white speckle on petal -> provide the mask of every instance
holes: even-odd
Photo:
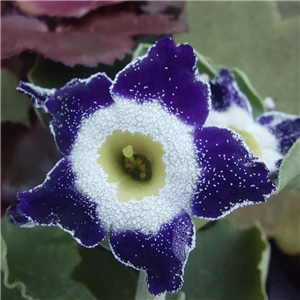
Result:
[[[278,170],[275,164],[282,156],[278,151],[278,142],[275,136],[269,132],[269,131],[266,127],[261,125],[253,119],[252,115],[245,110],[236,105],[232,105],[228,110],[222,112],[211,110],[205,124],[205,127],[214,126],[223,128],[227,128],[230,126],[234,126],[240,130],[245,130],[252,134],[259,146],[262,151],[262,154],[260,158],[266,165],[271,172]]]
[[[115,230],[140,230],[145,233],[156,232],[162,224],[173,218],[183,210],[187,210],[193,195],[200,169],[197,162],[191,128],[169,112],[156,101],[138,104],[134,101],[118,98],[116,103],[107,108],[99,110],[90,117],[84,120],[76,140],[70,157],[76,178],[76,186],[80,192],[97,203],[99,217],[107,228],[111,227]],[[97,150],[115,130],[127,131],[133,134],[138,132],[145,135],[150,135],[154,140],[161,143],[164,151],[163,160],[166,167],[165,186],[160,189],[158,196],[147,196],[140,200],[132,199],[127,202],[119,202],[117,192],[117,184],[106,181],[108,176],[97,162]]]

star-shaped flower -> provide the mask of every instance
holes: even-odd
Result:
[[[272,111],[264,113],[256,119],[253,118],[251,105],[246,95],[241,92],[234,78],[227,69],[222,69],[217,76],[213,78],[210,82],[212,97],[212,108],[206,121],[205,126],[215,126],[232,129],[244,137],[247,144],[254,154],[260,158],[266,165],[272,174],[272,178],[276,178],[280,164],[284,156],[293,144],[300,136],[300,117],[296,115],[291,115],[281,112]]]
[[[242,138],[230,130],[213,127],[203,128],[211,105],[209,85],[201,81],[196,66],[196,56],[192,48],[187,44],[176,46],[172,39],[165,37],[155,44],[144,57],[135,60],[119,73],[113,82],[104,74],[98,73],[85,80],[75,79],[58,90],[43,89],[23,81],[18,89],[32,98],[34,105],[53,116],[50,126],[58,148],[64,156],[50,172],[41,185],[27,192],[19,193],[19,209],[11,212],[11,219],[21,220],[20,213],[33,223],[44,226],[57,225],[72,235],[77,242],[86,247],[96,247],[110,232],[110,246],[115,257],[124,264],[147,271],[147,280],[150,293],[157,295],[165,291],[176,292],[181,288],[183,281],[183,270],[190,251],[194,248],[195,232],[192,216],[210,219],[219,219],[240,206],[262,202],[276,189],[269,177],[269,170],[248,150]]]

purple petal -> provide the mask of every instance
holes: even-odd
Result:
[[[269,112],[264,114],[257,119],[257,122],[264,126],[268,128],[271,133],[275,136],[278,141],[278,151],[283,155],[285,155],[297,139],[300,138],[300,116],[290,115],[280,112]]]
[[[32,84],[21,82],[18,90],[31,97],[33,103],[37,108],[41,108],[47,113],[53,116],[53,121],[49,124],[54,135],[57,146],[63,155],[69,155],[71,151],[79,129],[83,120],[91,115],[98,110],[109,106],[114,102],[110,95],[109,91],[112,81],[104,74],[98,73],[86,79],[74,79],[58,90],[43,89]]]
[[[184,212],[168,223],[162,225],[159,231],[155,234],[145,234],[139,231],[112,232],[110,239],[110,243],[115,257],[123,263],[131,266],[137,269],[142,269],[147,271],[147,279],[149,291],[152,295],[158,295],[166,291],[171,292],[176,292],[181,288],[183,281],[183,269],[190,251],[194,248],[194,235],[195,237],[194,225],[189,215]]]
[[[20,210],[26,217],[30,217],[35,224],[45,226],[57,226],[61,227],[68,232],[81,244],[86,247],[91,247],[95,246],[101,242],[107,234],[107,230],[102,226],[96,211],[96,204],[92,202],[78,191],[74,185],[75,177],[72,171],[70,161],[66,158],[62,158],[47,176],[45,182],[41,185],[27,192],[19,193],[18,198],[20,202],[18,206]]]
[[[252,153],[245,148],[243,140],[232,131],[213,127],[209,127],[195,132],[195,143],[197,146],[199,164],[202,170],[198,181],[197,192],[193,199],[191,207],[193,216],[201,217],[211,219],[218,219],[228,214],[233,210],[241,206],[264,202],[269,195],[275,190],[275,183],[268,178],[269,172],[265,165],[254,157]]]
[[[109,92],[109,88],[111,85],[111,80],[104,74],[98,73],[84,80],[78,79],[74,79],[56,92],[45,104],[48,111],[54,118],[50,125],[58,147],[62,154],[69,155],[83,120],[93,114],[97,110],[110,106],[113,102]]]
[[[47,100],[55,93],[56,89],[50,89],[42,88],[30,83],[24,82],[21,81],[17,90],[21,92],[31,98],[33,105],[37,108],[41,108],[46,112],[47,112],[44,105],[46,100]]]
[[[196,57],[191,46],[185,44],[177,47],[171,38],[165,37],[159,41],[149,50],[147,55],[134,61],[126,68],[118,74],[111,89],[114,99],[123,98],[133,100],[139,103],[157,100],[172,113],[176,115],[187,124],[200,126],[204,124],[208,114],[210,92],[208,86],[204,83],[200,81],[196,65]]]
[[[222,69],[217,76],[213,78],[210,82],[212,105],[213,109],[220,112],[225,111],[232,105],[237,105],[251,114],[251,107],[249,102],[247,98],[240,90],[234,78],[227,69]]]

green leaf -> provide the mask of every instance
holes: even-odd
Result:
[[[227,221],[222,220],[217,222],[213,225],[197,232],[196,241],[196,248],[190,254],[185,270],[183,290],[186,294],[187,300],[216,299],[232,299],[254,300],[267,299],[265,287],[270,251],[269,245],[262,231],[257,227],[253,227],[247,230],[241,230],[234,227]]]
[[[300,74],[299,63],[299,17],[282,19],[279,13],[275,2],[267,1],[263,2],[243,1],[187,1],[185,9],[185,19],[189,26],[189,32],[175,36],[175,42],[180,43],[188,42],[203,55],[209,57],[215,64],[229,68],[237,67],[245,72],[259,93],[263,98],[270,97],[274,99],[277,109],[293,114],[299,111],[299,78]]]
[[[186,300],[186,294],[182,291],[177,292],[179,293],[173,294],[169,294],[169,292],[166,296],[166,300]]]
[[[148,286],[146,278],[147,277],[146,272],[147,271],[141,270],[140,269],[139,273],[136,291],[134,300],[154,300],[156,297],[151,295],[148,290]],[[159,300],[165,300],[166,294],[166,292],[157,297]]]
[[[231,72],[233,73],[236,81],[241,91],[246,95],[250,102],[252,107],[252,113],[254,118],[256,118],[265,112],[264,107],[262,101],[260,97],[255,90],[246,74],[237,68],[234,68]]]
[[[111,249],[109,243],[109,235],[107,235],[104,240],[100,243],[100,247],[101,246],[105,249],[109,251],[111,251]]]
[[[51,115],[45,113],[42,109],[34,108],[34,110],[41,124],[48,129],[49,129],[49,125],[52,120],[53,119]]]
[[[10,274],[10,273],[7,261],[7,245],[1,234],[1,270],[3,273],[2,280],[1,293],[2,299],[16,298],[14,299],[16,299],[20,297],[20,293],[24,299],[33,300],[33,298],[29,296],[26,292],[26,287],[24,283],[15,279],[14,278],[12,282],[9,282]]]
[[[146,54],[148,50],[152,45],[150,44],[140,43],[136,49],[133,53],[132,60],[137,59],[135,58],[140,57]]]
[[[80,247],[80,253],[82,260],[80,264],[76,268],[73,275],[74,279],[86,285],[89,289],[97,298],[97,299],[114,300],[134,299],[137,283],[138,275],[136,271],[122,264],[116,260],[111,252],[106,250],[101,246],[91,249]]]
[[[28,76],[29,82],[41,87],[48,88],[59,88],[63,86],[73,78],[86,78],[98,72],[102,72],[106,73],[109,77],[113,79],[118,72],[126,66],[130,61],[131,56],[127,55],[122,61],[116,60],[113,66],[103,65],[105,64],[100,64],[96,67],[89,67],[78,65],[73,68],[66,66],[61,63],[52,61],[52,60],[39,57],[36,61],[32,69],[29,71]],[[52,119],[52,117],[44,112],[40,109],[34,109],[41,123],[47,128],[49,127],[49,124]]]
[[[273,198],[277,196],[277,206],[276,208],[278,212],[277,218],[278,220],[272,233],[273,238],[282,251],[290,255],[299,255],[300,251],[300,237],[299,233],[300,223],[300,190],[290,190],[288,191],[283,191],[277,195],[274,195]],[[266,221],[269,222],[268,218]]]
[[[8,222],[7,218],[3,218],[1,223],[3,236],[2,251],[2,265],[4,293],[3,299],[19,299],[23,298],[28,299],[59,300],[74,300],[76,299],[97,300],[84,285],[71,279],[71,274],[75,266],[79,264],[80,260],[80,256],[78,253],[78,247],[75,241],[67,233],[56,227],[45,227],[21,228],[13,225]]]
[[[1,69],[1,121],[3,122],[8,121],[21,123],[27,126],[30,124],[28,111],[31,105],[30,100],[25,96],[16,90],[16,88],[18,85],[18,80],[16,76],[7,69]]]
[[[264,203],[243,207],[236,210],[226,217],[233,225],[243,229],[248,228],[258,223],[262,226],[268,238],[272,238],[276,242],[283,252],[293,255],[300,253],[300,238],[299,234],[300,222],[300,191],[294,190],[288,190],[282,191],[279,194],[273,195]]]
[[[197,231],[207,224],[210,221],[208,220],[194,217],[193,219],[195,226],[195,230]]]
[[[59,88],[63,86],[73,78],[86,78],[98,72],[102,72],[106,73],[109,77],[113,79],[117,73],[127,65],[131,60],[131,56],[127,55],[122,61],[118,60],[115,61],[114,65],[110,66],[102,64],[100,64],[96,67],[86,67],[81,65],[77,65],[73,68],[66,66],[61,63],[40,57],[36,61],[34,67],[29,71],[28,76],[29,81],[34,84],[46,88]]]
[[[208,75],[211,79],[212,78],[218,73],[216,71],[208,60],[208,59],[203,56],[203,55],[196,51],[195,50],[197,57],[197,67],[199,71],[200,74],[204,73]]]
[[[284,189],[300,189],[300,139],[298,139],[289,150],[282,161],[282,162],[279,169],[277,193],[278,193]]]

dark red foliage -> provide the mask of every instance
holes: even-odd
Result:
[[[155,14],[144,14],[138,15],[126,12],[127,13],[116,13],[108,15],[90,15],[77,22],[66,22],[57,27],[55,31],[49,31],[45,23],[34,18],[29,18],[19,15],[11,15],[2,18],[2,60],[18,54],[26,50],[31,50],[53,60],[61,62],[69,66],[74,66],[78,64],[89,66],[95,66],[99,63],[112,64],[116,58],[123,59],[124,55],[131,52],[133,44],[132,37],[139,35],[162,35],[182,32],[187,30],[187,26],[182,20],[170,20],[169,15]]]
[[[21,124],[7,122],[1,123],[1,201],[2,213],[11,204],[17,200],[16,196],[17,192],[24,191],[32,188],[39,184],[44,180],[47,173],[55,164],[61,156],[56,147],[52,134],[38,122],[33,110],[31,116],[31,127],[27,127]]]
[[[98,8],[104,6],[111,5],[124,1],[27,1],[21,0],[23,1],[14,1],[14,5],[20,8],[20,10],[27,14],[32,16],[41,15],[46,15],[52,17],[81,17],[86,14],[90,11]]]

